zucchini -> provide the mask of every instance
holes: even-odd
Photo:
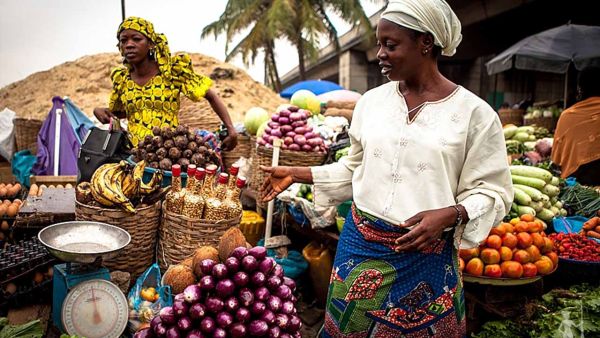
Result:
[[[541,201],[545,202],[549,202],[550,201],[550,197],[547,195],[542,193],[541,200]]]
[[[554,215],[559,215],[560,213],[560,209],[554,206],[553,206],[548,209],[552,211]]]
[[[563,207],[563,203],[559,201],[558,201],[556,202],[555,202],[553,206],[558,207],[556,208],[562,209]]]
[[[541,179],[523,176],[515,175],[511,175],[513,184],[520,184],[529,186],[540,190],[544,188],[546,186],[546,182],[545,181]]]
[[[543,210],[544,208],[544,203],[540,201],[533,201],[528,205],[531,207],[537,212],[539,212]]]
[[[524,214],[530,214],[534,216],[536,216],[536,211],[532,208],[527,206],[523,206],[519,205],[518,208],[518,212],[519,216],[523,215]]]
[[[558,202],[558,197],[556,196],[550,198],[550,202],[553,206],[554,205]]]
[[[511,139],[516,133],[518,128],[517,126],[513,125],[508,125],[503,128],[503,131],[505,140]]]
[[[520,126],[522,127],[518,127],[516,131],[517,133],[522,132],[530,134],[533,134],[535,132],[535,128],[531,126]]]
[[[544,208],[542,211],[537,214],[538,215],[536,216],[544,221],[548,222],[552,221],[553,217],[555,216],[553,212],[551,210],[547,209]]]
[[[532,198],[525,192],[522,190],[515,187],[514,188],[514,199],[518,204],[522,205],[527,206],[532,202]]]
[[[566,217],[568,215],[567,211],[563,208],[560,209],[560,214],[561,216]]]
[[[529,139],[530,134],[523,132],[517,132],[513,137],[512,139],[515,140],[522,142],[530,141],[530,137]]]
[[[538,201],[542,200],[542,196],[543,194],[538,190],[534,188],[527,186],[518,184],[514,184],[513,187],[521,190],[530,196],[533,201]]]
[[[560,191],[561,190],[557,187],[553,185],[549,184],[547,184],[541,191],[551,197],[554,197],[559,195]]]
[[[542,201],[543,203],[543,207],[546,208],[550,208],[552,205],[550,201]]]
[[[555,186],[559,186],[560,182],[560,179],[558,177],[554,176],[553,176],[550,183],[551,184]]]
[[[553,175],[548,171],[544,169],[536,167],[521,165],[511,165],[510,168],[511,174],[521,176],[536,178],[544,180],[547,183],[551,182]]]

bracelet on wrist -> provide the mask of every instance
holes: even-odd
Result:
[[[464,219],[462,213],[462,212],[458,206],[457,205],[453,205],[452,208],[454,208],[456,212],[456,220],[453,226],[456,227],[462,224]]]

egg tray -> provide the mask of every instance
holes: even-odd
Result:
[[[57,261],[39,241],[36,236],[27,241],[20,241],[14,245],[10,245],[4,250],[0,252],[0,285],[4,286],[8,283],[28,274],[44,266]]]
[[[24,202],[28,195],[28,192],[29,190],[25,188],[21,188],[21,190],[14,196],[10,198],[5,198],[7,197],[1,198],[0,197],[0,202],[5,201],[3,200],[8,200],[12,202],[16,199],[19,199]]]
[[[5,291],[0,292],[0,314],[10,309],[19,308],[27,305],[45,303],[49,304],[51,302],[52,294],[52,278],[43,281],[39,284],[35,285],[30,284],[28,285],[22,285],[17,287],[17,291],[11,295],[7,295]]]

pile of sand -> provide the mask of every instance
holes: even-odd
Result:
[[[26,118],[45,119],[51,107],[51,100],[53,96],[68,96],[85,113],[89,116],[93,116],[93,108],[98,107],[106,107],[108,103],[108,96],[112,86],[109,76],[112,69],[120,64],[121,57],[116,53],[104,53],[85,57],[53,67],[49,70],[36,73],[23,80],[11,84],[0,89],[0,111],[7,107],[16,112],[17,116]],[[226,105],[234,122],[242,122],[245,111],[254,106],[259,106],[273,112],[276,107],[285,101],[269,88],[255,81],[242,70],[232,65],[198,53],[190,53],[195,71],[206,76],[211,75],[215,76],[213,88],[217,91]],[[195,103],[183,97],[181,107],[181,114],[189,114],[198,107],[207,106],[206,101]]]

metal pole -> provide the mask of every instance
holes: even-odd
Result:
[[[121,0],[121,7],[122,17],[122,21],[124,21],[126,17],[125,14],[125,0]]]

